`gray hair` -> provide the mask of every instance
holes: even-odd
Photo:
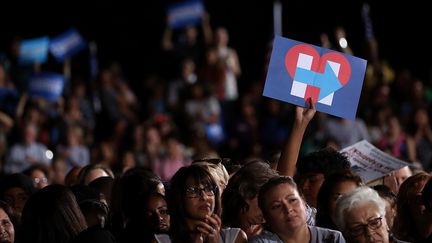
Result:
[[[385,209],[385,203],[383,199],[379,195],[376,191],[366,186],[362,186],[346,194],[336,201],[336,209],[334,212],[334,219],[335,223],[339,230],[344,231],[346,226],[346,224],[344,216],[346,212],[361,205],[368,203],[375,205],[378,209],[382,217],[385,217],[386,212]]]

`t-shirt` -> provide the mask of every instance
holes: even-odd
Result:
[[[313,226],[308,226],[309,230],[311,234],[311,238],[310,243],[345,243],[345,240],[341,232],[324,228]],[[249,240],[250,243],[283,243],[283,241],[275,234],[269,231],[264,231],[263,233],[257,236],[256,236]]]
[[[234,243],[240,231],[240,228],[223,228],[220,233],[221,235],[219,242],[220,243]],[[165,234],[157,234],[156,233],[155,238],[158,243],[171,243],[171,239],[170,239],[169,235]]]

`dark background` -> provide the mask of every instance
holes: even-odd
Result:
[[[165,68],[160,56],[160,42],[165,24],[165,6],[176,1],[108,1],[100,2],[80,1],[44,1],[36,3],[18,2],[4,4],[0,8],[0,22],[2,27],[0,33],[0,51],[7,52],[12,38],[19,35],[22,39],[39,37],[43,35],[56,36],[71,27],[76,27],[87,40],[97,41],[99,59],[102,66],[112,61],[118,61],[122,64],[125,74],[133,84],[142,81],[145,76],[154,73],[163,73]],[[430,54],[432,14],[425,1],[370,1],[372,20],[375,34],[378,40],[381,57],[387,59],[397,70],[406,67],[412,70],[415,75],[429,83]],[[230,33],[230,45],[238,50],[243,72],[241,83],[261,79],[265,52],[272,38],[273,29],[272,22],[273,0],[246,1],[224,0],[205,0],[205,6],[211,17],[211,26],[216,27],[222,25],[227,27]],[[335,27],[340,25],[346,29],[348,41],[356,56],[365,58],[365,44],[364,29],[361,16],[362,1],[347,0],[343,1],[316,1],[291,0],[283,2],[283,35],[288,38],[319,45],[319,34],[326,31],[333,38]],[[81,65],[85,60],[84,54],[72,61]]]

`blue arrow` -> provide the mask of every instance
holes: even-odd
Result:
[[[320,91],[318,101],[324,98],[342,87],[337,77],[327,62],[325,68],[324,73],[320,73],[305,69],[301,68],[297,68],[295,73],[294,80],[303,83],[316,87],[320,88]]]

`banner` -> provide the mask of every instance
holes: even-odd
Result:
[[[391,172],[397,170],[401,168],[409,165],[409,164],[394,157],[380,150],[365,140],[363,140],[340,151],[342,153],[346,155],[351,164],[351,168],[353,172],[357,173],[366,183],[387,175]]]
[[[263,95],[272,98],[305,107],[309,98],[312,98],[318,111],[324,112],[336,116],[355,120],[358,103],[360,96],[367,63],[366,60],[355,57],[336,51],[276,36],[274,42],[266,80]]]
[[[204,6],[201,1],[195,0],[196,1],[191,1],[180,3],[172,4],[167,7],[168,24],[172,29],[185,27],[189,25],[195,25],[200,23],[202,19],[204,12]]]
[[[21,43],[19,49],[19,63],[22,64],[32,64],[37,63],[41,64],[46,62],[48,54],[49,37],[42,37],[38,38],[26,40],[21,41]]]
[[[69,58],[85,48],[86,48],[87,44],[80,34],[77,30],[73,28],[56,37],[51,40],[49,48],[53,56],[60,62],[64,61],[65,59]]]
[[[40,73],[30,78],[28,91],[29,97],[34,98],[43,98],[49,101],[57,101],[61,96],[63,92],[64,84],[64,77],[62,74],[50,73]]]

